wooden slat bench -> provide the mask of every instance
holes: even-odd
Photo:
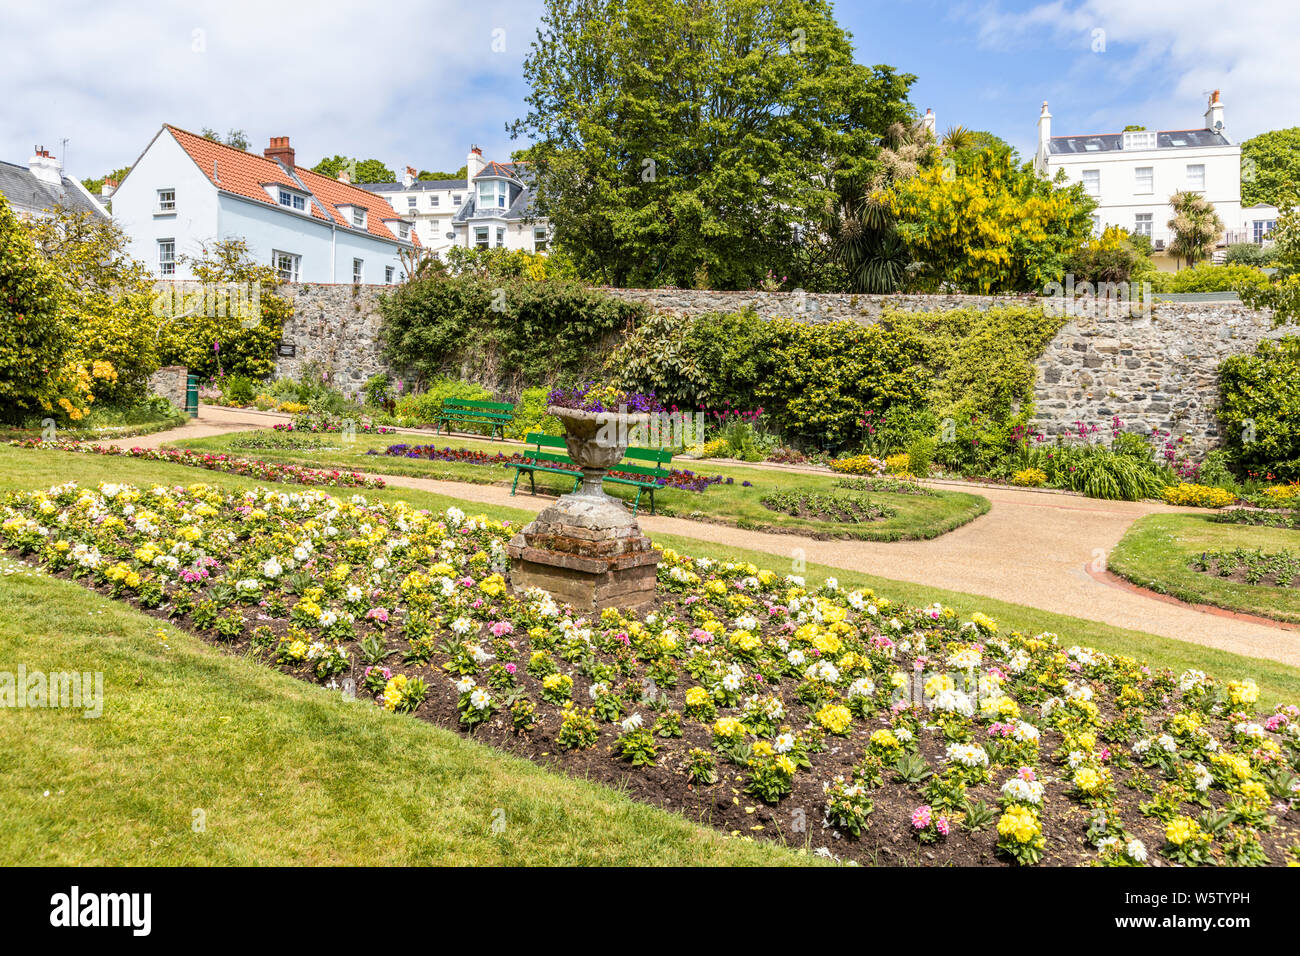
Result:
[[[526,473],[530,479],[530,486],[532,493],[536,494],[534,473],[538,471],[568,476],[572,474],[574,483],[571,492],[576,491],[581,482],[582,474],[568,456],[564,439],[540,433],[527,433],[526,442],[535,447],[522,453],[526,461],[514,464],[516,472],[510,493],[514,495],[521,474]]]
[[[671,450],[662,449],[628,448],[622,461],[610,470],[613,474],[606,474],[605,481],[637,487],[637,493],[633,506],[633,514],[637,512],[642,493],[650,491],[651,513],[655,513],[654,493],[659,481],[670,476]],[[581,482],[581,473],[564,450],[564,439],[539,433],[529,433],[525,439],[533,448],[523,453],[526,460],[514,465],[516,472],[511,492],[514,496],[521,473],[528,473],[532,493],[536,494],[534,473],[538,471],[566,475],[575,474],[572,491],[576,491]]]
[[[444,399],[435,424],[435,429],[445,425],[449,435],[453,424],[466,425],[488,425],[493,436],[504,439],[504,427],[514,419],[514,406],[509,403],[476,400]]]
[[[623,460],[610,471],[620,475],[606,475],[605,481],[632,486],[638,488],[633,507],[634,516],[638,510],[640,498],[645,491],[650,491],[651,513],[655,514],[655,502],[654,493],[661,479],[666,479],[671,473],[668,467],[672,457],[671,449],[652,449],[629,447],[625,453]]]

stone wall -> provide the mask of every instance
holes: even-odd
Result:
[[[1126,308],[1080,299],[1070,318],[1037,361],[1036,409],[1039,426],[1050,434],[1073,429],[1075,421],[1102,422],[1116,414],[1134,429],[1169,428],[1200,449],[1217,444],[1217,365],[1230,354],[1252,351],[1259,340],[1284,334],[1271,329],[1271,316],[1233,302],[1157,302],[1148,312],[1131,315]],[[291,285],[295,316],[286,324],[284,339],[295,353],[277,358],[277,374],[297,376],[307,362],[316,361],[345,392],[358,392],[368,377],[387,368],[380,356],[378,298],[386,286]],[[708,291],[668,289],[640,290],[610,289],[609,294],[659,310],[688,314],[737,310],[751,305],[763,317],[786,316],[812,322],[848,320],[871,326],[886,309],[925,311],[1055,303],[1035,296],[902,295],[898,296]]]
[[[367,379],[380,372],[389,370],[380,355],[379,334],[382,321],[377,308],[379,294],[392,290],[390,286],[304,283],[285,286],[280,294],[292,294],[294,313],[286,323],[282,342],[292,347],[293,355],[279,354],[276,360],[276,375],[297,378],[306,364],[313,361],[329,374],[334,385],[348,394],[359,392]]]
[[[1037,360],[1036,409],[1038,421],[1050,433],[1072,430],[1074,421],[1092,422],[1117,416],[1132,430],[1148,431],[1154,427],[1171,430],[1201,451],[1219,444],[1218,424],[1214,412],[1218,399],[1218,365],[1230,355],[1252,351],[1261,340],[1286,335],[1286,328],[1273,330],[1270,311],[1258,312],[1243,304],[1222,302],[1156,302],[1149,314],[1136,316],[1098,308],[1095,315],[1082,314],[1068,321]]]
[[[167,366],[158,369],[149,377],[148,384],[149,392],[167,399],[179,410],[184,411],[185,407],[188,375],[186,366]]]

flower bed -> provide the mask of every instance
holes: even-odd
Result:
[[[469,449],[420,445],[397,444],[389,446],[383,453],[373,449],[366,454],[434,460],[490,466],[508,467],[531,459],[529,455],[515,452],[509,455],[500,452],[490,453]],[[668,476],[657,481],[659,487],[702,492],[712,484],[733,484],[735,479],[720,475],[708,476],[698,475],[690,470],[672,469]],[[640,479],[643,477],[612,470],[610,475]],[[575,466],[570,469],[576,474],[580,471]],[[752,483],[745,481],[742,486],[750,487]],[[556,467],[569,467],[564,464]]]
[[[368,417],[354,418],[331,415],[298,415],[290,423],[277,423],[272,426],[275,430],[286,432],[302,431],[316,433],[338,433],[351,432],[361,434],[394,434],[398,430],[394,427],[376,425]]]
[[[145,460],[165,462],[250,477],[260,480],[324,486],[368,488],[378,489],[386,486],[384,479],[346,471],[314,469],[296,465],[267,462],[262,460],[199,452],[188,449],[148,449],[138,448],[124,449],[119,447],[62,440],[53,442],[32,439],[9,442],[13,447],[47,449],[113,456],[122,456]]]
[[[1246,584],[1280,587],[1291,587],[1295,579],[1300,573],[1300,553],[1284,550],[1276,552],[1268,552],[1253,548],[1236,548],[1207,551],[1189,562],[1192,569],[1218,577]]]
[[[740,835],[804,843],[836,857],[888,863],[1138,864],[1162,856],[1180,863],[1284,864],[1300,840],[1294,772],[1300,765],[1300,710],[1290,705],[1257,715],[1254,683],[1155,671],[1134,660],[1073,646],[1051,634],[1004,633],[984,614],[964,622],[949,608],[906,608],[830,581],[814,591],[798,577],[664,551],[656,603],[641,613],[579,617],[541,591],[511,592],[505,546],[514,528],[452,509],[443,514],[315,491],[252,490],[230,495],[206,486],[137,488],[107,483],[92,491],[70,484],[7,497],[0,526],[4,546],[53,572],[182,624],[235,652],[252,654],[293,675],[372,698],[389,711],[415,714],[579,776],[616,784],[632,795]]]

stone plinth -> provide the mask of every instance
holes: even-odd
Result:
[[[561,497],[511,540],[507,548],[511,561],[510,581],[515,588],[541,587],[561,602],[570,604],[580,612],[593,612],[607,607],[636,608],[654,599],[657,565],[661,557],[642,533],[628,507],[602,492],[585,491]]]

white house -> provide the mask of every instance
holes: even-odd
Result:
[[[362,187],[384,197],[392,206],[413,219],[420,239],[425,248],[441,254],[454,245],[465,247],[521,249],[532,252],[545,252],[550,242],[549,222],[535,215],[532,191],[524,163],[485,162],[480,148],[472,147],[467,157],[465,179],[428,181],[417,181],[415,170],[408,166],[401,182],[369,184]]]
[[[262,156],[219,143],[165,124],[112,194],[113,214],[131,239],[131,253],[151,265],[158,277],[191,278],[181,255],[198,256],[206,243],[219,238],[245,239],[254,260],[274,266],[284,280],[319,283],[393,283],[401,280],[405,267],[402,257],[421,247],[409,217],[401,216],[379,195],[348,183],[344,173],[336,180],[296,165],[288,137],[273,137]]]
[[[4,195],[14,213],[24,216],[40,216],[57,207],[80,212],[88,212],[97,218],[107,219],[109,214],[104,206],[78,181],[63,174],[62,163],[44,147],[37,146],[26,167],[0,160],[0,195]]]
[[[1241,149],[1226,136],[1223,105],[1217,90],[1210,96],[1202,128],[1170,131],[1133,130],[1106,134],[1052,136],[1052,117],[1044,100],[1038,123],[1038,145],[1034,163],[1039,172],[1053,179],[1061,169],[1070,182],[1081,182],[1098,204],[1093,218],[1096,232],[1113,225],[1151,238],[1156,262],[1169,269],[1178,265],[1163,253],[1173,238],[1167,224],[1174,215],[1168,199],[1178,190],[1202,193],[1213,205],[1226,229],[1221,241],[1262,241],[1278,218],[1276,208],[1258,206],[1243,210],[1240,197]]]

